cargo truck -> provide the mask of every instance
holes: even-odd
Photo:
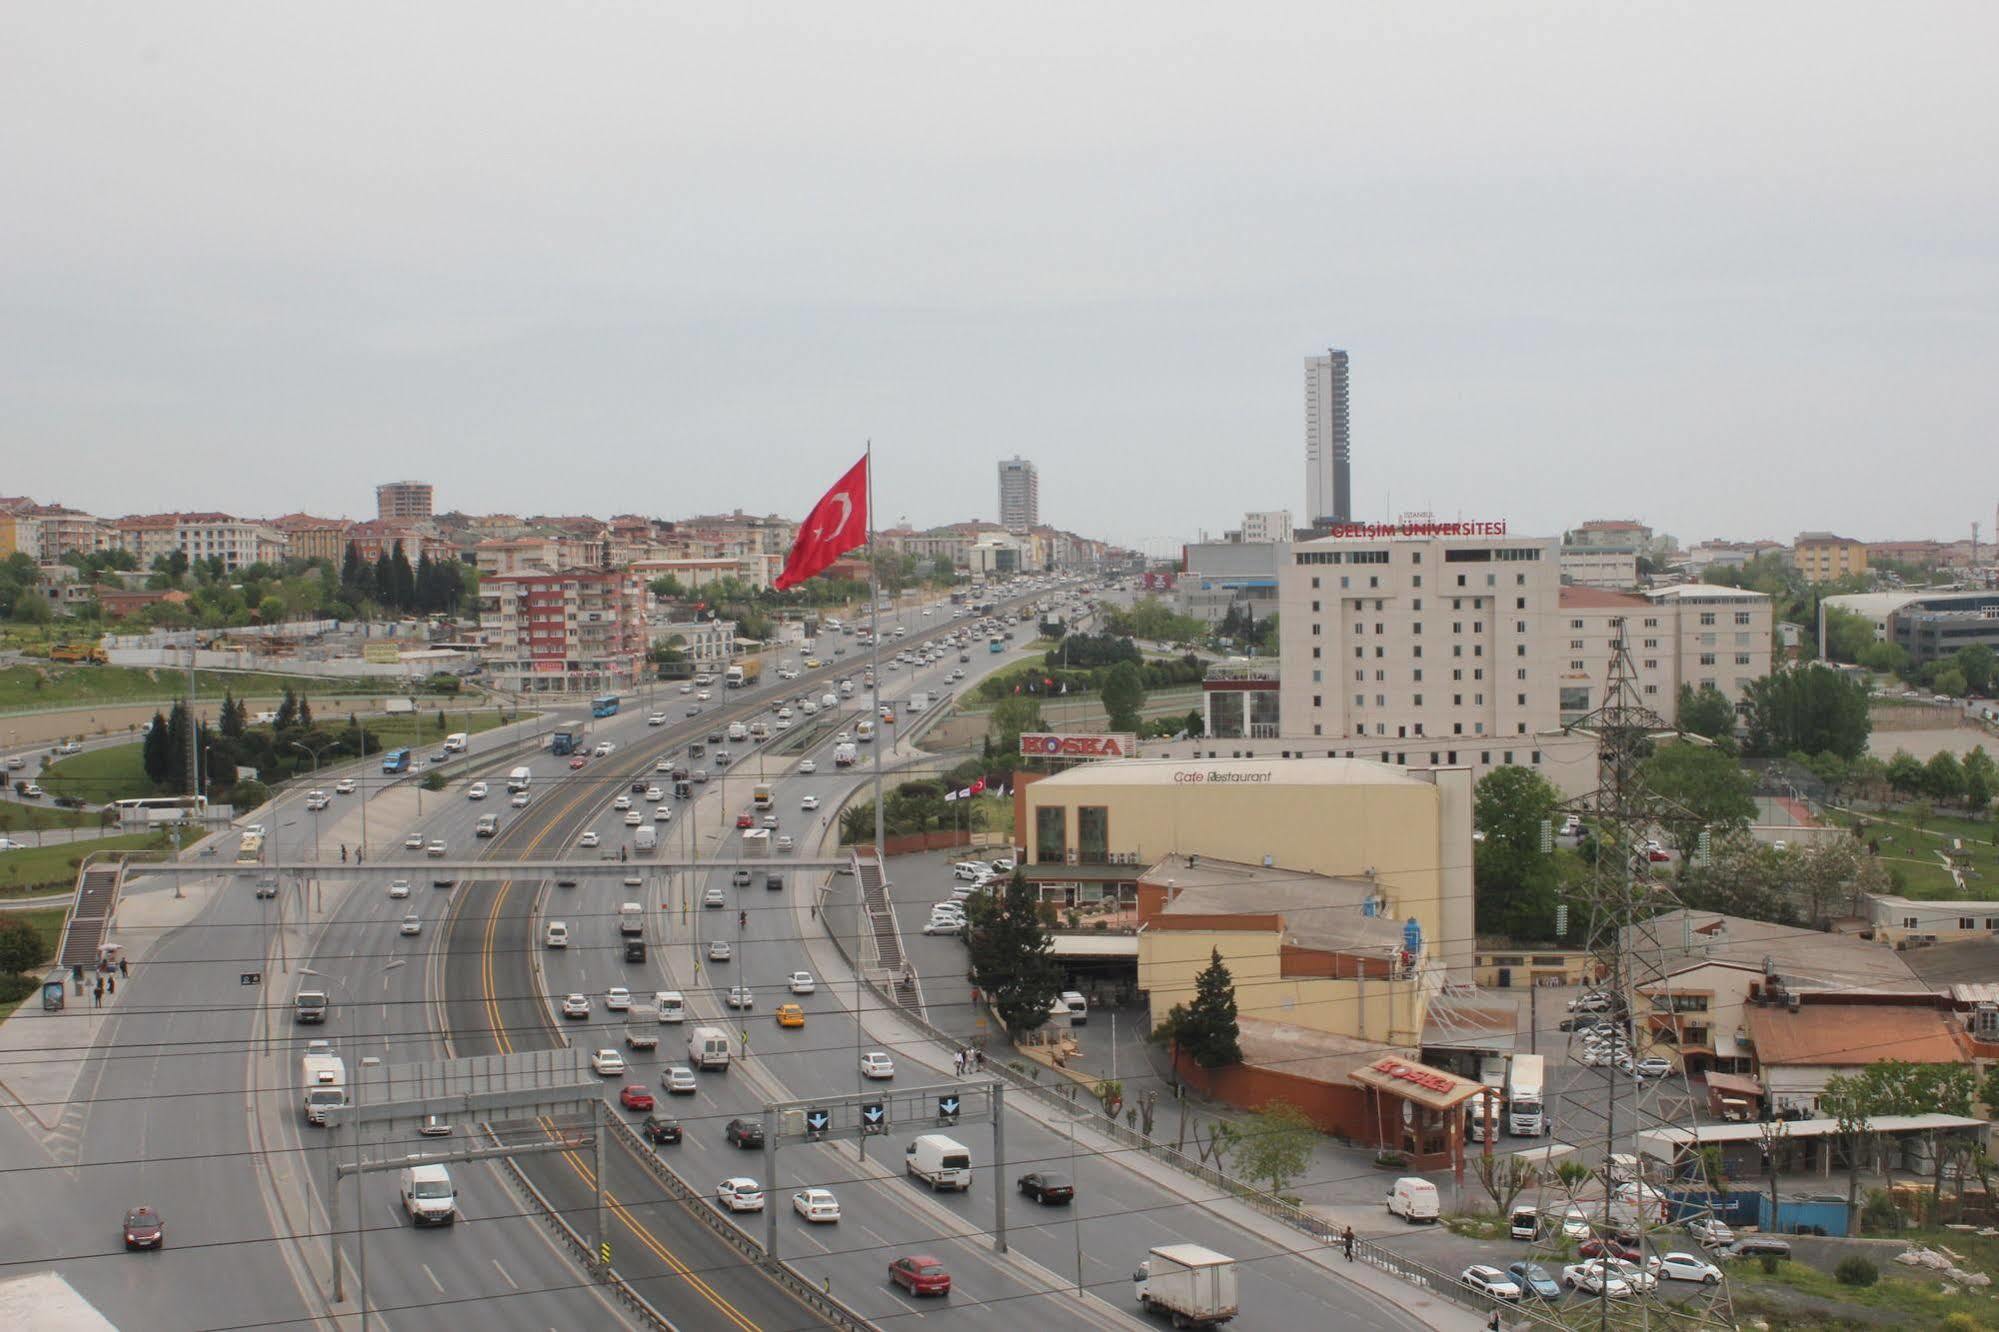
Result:
[[[851,742],[843,742],[835,745],[833,759],[836,768],[844,768],[853,766],[857,761],[857,746]]]
[[[906,710],[912,714],[924,712],[930,704],[930,695],[926,692],[919,691],[911,693]]]
[[[566,756],[572,754],[575,750],[578,737],[576,733],[569,731],[555,731],[551,739],[551,752],[553,756]]]
[[[301,1058],[301,1083],[305,1118],[310,1124],[325,1126],[327,1108],[339,1108],[347,1105],[344,1062],[337,1056],[323,1053],[309,1053]]]
[[[1510,1060],[1506,1089],[1508,1131],[1517,1136],[1541,1136],[1550,1131],[1543,1105],[1544,1058],[1537,1054],[1514,1054]]]
[[[1235,1259],[1193,1243],[1155,1246],[1134,1275],[1137,1299],[1146,1312],[1168,1314],[1175,1327],[1211,1327],[1227,1322],[1238,1314],[1237,1276]]]

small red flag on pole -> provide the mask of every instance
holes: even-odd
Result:
[[[773,586],[783,591],[820,573],[844,553],[867,543],[869,527],[868,502],[868,458],[864,456],[827,492],[804,519],[783,568]]]

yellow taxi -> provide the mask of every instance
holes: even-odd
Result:
[[[815,669],[819,668],[823,665],[823,661],[815,657],[809,657],[804,659],[803,666],[807,669]]]
[[[801,1006],[795,1003],[784,1003],[779,1005],[775,1011],[776,1022],[782,1028],[802,1028],[805,1024],[805,1015]]]

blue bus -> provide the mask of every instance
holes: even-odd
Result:
[[[382,770],[384,774],[399,774],[409,771],[411,760],[411,750],[406,747],[385,752],[382,762]]]
[[[591,704],[592,716],[598,718],[607,717],[616,714],[619,710],[619,700],[616,694],[607,694],[593,699]]]
[[[989,639],[988,647],[989,653],[1003,653],[1005,649],[1004,641],[1001,637],[995,636]]]

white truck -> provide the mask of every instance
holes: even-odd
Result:
[[[740,742],[748,739],[748,730],[745,724],[741,722],[734,722],[729,725],[726,733],[729,740],[733,742]],[[732,667],[732,671],[739,669]]]
[[[446,736],[442,748],[445,753],[461,753],[467,750],[469,742],[469,733],[453,733]]]
[[[725,688],[735,689],[744,687],[746,674],[742,666],[729,666],[724,673]]]
[[[688,1038],[688,1060],[697,1070],[719,1069],[726,1072],[730,1064],[731,1052],[728,1036],[720,1029],[709,1025],[695,1028]]]
[[[532,773],[528,766],[516,766],[510,771],[507,782],[508,792],[517,793],[527,791],[531,785]]]
[[[935,1191],[946,1189],[969,1191],[973,1181],[971,1157],[968,1148],[943,1134],[925,1134],[917,1137],[905,1149],[905,1174],[924,1180]]]
[[[837,769],[854,766],[858,760],[858,753],[857,746],[852,742],[843,742],[835,745],[833,755],[833,761]]]
[[[644,934],[644,909],[641,904],[634,902],[626,902],[620,906],[618,919],[620,936],[638,936]]]
[[[650,825],[643,825],[634,831],[634,849],[641,854],[649,853],[657,849],[658,839],[657,829]]]
[[[931,700],[928,692],[919,691],[911,693],[906,710],[912,714],[924,712],[928,707]]]
[[[399,1175],[399,1196],[404,1210],[415,1226],[452,1225],[456,1220],[455,1189],[444,1164],[422,1164],[404,1168]]]
[[[1232,1258],[1194,1243],[1154,1246],[1134,1276],[1137,1300],[1148,1313],[1162,1313],[1170,1316],[1175,1327],[1211,1327],[1227,1322],[1239,1312],[1236,1264]]]
[[[344,1061],[337,1056],[323,1053],[308,1053],[302,1057],[300,1083],[303,1090],[303,1110],[308,1124],[325,1126],[327,1109],[344,1107],[347,1103]]]
[[[1517,1136],[1543,1136],[1551,1130],[1544,1109],[1544,1058],[1537,1054],[1514,1054],[1510,1061],[1507,1076],[1506,1091],[1508,1131]]]

